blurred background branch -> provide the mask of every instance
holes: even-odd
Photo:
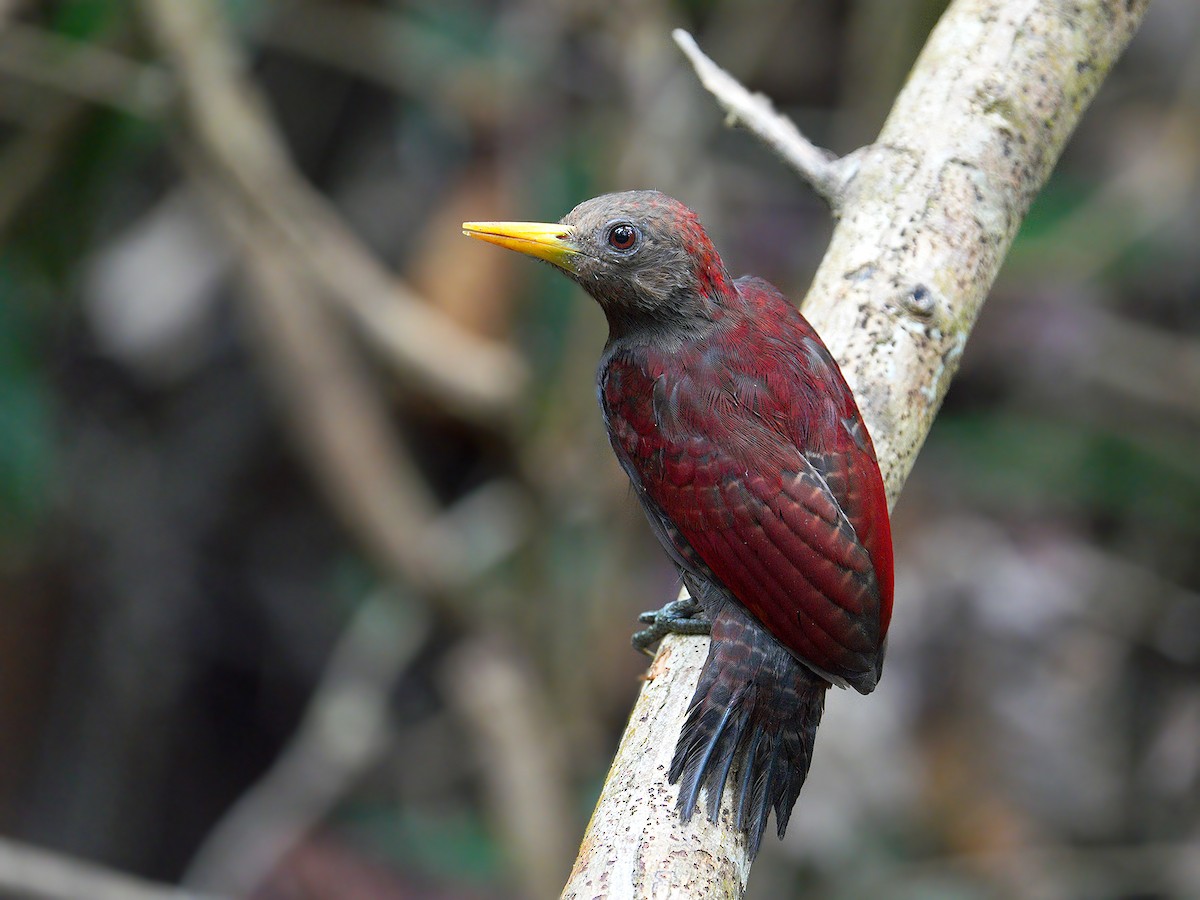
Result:
[[[0,838],[0,888],[6,896],[20,900],[74,900],[85,897],[95,900],[217,900],[216,895],[200,894],[158,885],[107,870],[102,867]]]
[[[144,7],[164,53],[180,80],[189,132],[206,161],[223,177],[258,227],[268,227],[277,234],[292,266],[306,272],[307,277],[347,311],[369,340],[401,374],[450,409],[469,416],[493,416],[514,402],[524,382],[524,366],[509,350],[464,332],[417,300],[364,249],[318,196],[292,171],[284,147],[268,125],[264,105],[252,85],[241,79],[237,53],[228,37],[218,4],[185,0],[145,0]]]
[[[400,616],[397,598],[374,596],[364,601],[337,642],[296,733],[269,770],[251,789],[247,790],[210,833],[185,872],[184,883],[203,890],[235,896],[249,896],[307,833],[317,827],[332,811],[354,782],[381,758],[394,734],[388,698],[397,678],[412,661],[428,635],[429,622],[420,620],[421,612],[409,603]]]
[[[162,117],[173,93],[173,83],[159,67],[141,64],[103,46],[65,38],[40,28],[10,23],[0,33],[0,71],[8,75],[131,115],[148,118]]]

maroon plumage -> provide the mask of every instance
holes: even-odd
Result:
[[[657,535],[712,624],[712,645],[674,757],[669,779],[681,783],[679,806],[685,820],[693,813],[701,787],[708,789],[708,814],[715,819],[721,792],[736,764],[737,818],[756,853],[772,806],[781,836],[806,775],[827,689],[832,682],[870,693],[879,677],[892,602],[893,560],[885,493],[869,435],[838,367],[814,330],[774,287],[757,277],[731,280],[692,210],[658,192],[635,192],[598,197],[575,208],[560,225],[561,254],[535,252],[567,270],[605,308],[611,335],[599,369],[599,397],[612,445]]]

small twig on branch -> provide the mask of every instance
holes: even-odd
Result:
[[[156,884],[94,864],[6,839],[0,838],[0,895],[21,900],[137,900],[218,900],[214,895],[203,895],[165,885]]]
[[[682,29],[675,29],[671,36],[692,64],[703,86],[711,92],[728,114],[728,123],[743,125],[771,148],[827,201],[836,214],[840,208],[847,181],[854,175],[854,154],[842,158],[811,143],[789,118],[777,112],[769,98],[761,94],[752,93],[702,51],[691,34]]]
[[[1032,199],[1044,183],[1079,118],[1140,23],[1149,0],[1108,1],[1068,8],[1055,0],[954,0],[932,33],[876,142],[853,155],[854,176],[837,183],[804,141],[799,172],[832,194],[839,221],[803,308],[837,359],[871,431],[891,503],[895,502],[957,367],[966,339]],[[731,794],[724,796],[718,823],[696,814],[685,826],[674,811],[678,790],[666,782],[666,771],[707,646],[705,638],[667,637],[632,714],[563,897],[648,896],[735,898],[743,893],[749,869],[744,838],[733,826]],[[698,73],[720,102],[775,148],[793,137],[769,108],[700,63]]]

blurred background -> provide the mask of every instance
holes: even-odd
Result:
[[[818,143],[844,153],[872,139],[944,3],[936,0],[547,0],[3,2],[0,13],[0,835],[156,880],[254,898],[525,898],[558,894],[646,665],[628,644],[636,613],[673,597],[677,584],[606,445],[592,380],[606,330],[599,309],[550,269],[461,237],[462,219],[557,219],[580,200],[610,190],[656,186],[698,209],[732,271],[761,274],[801,298],[829,238],[830,216],[812,193],[751,137],[729,130],[668,36],[679,25],[748,86],[766,93]],[[785,842],[765,841],[749,897],[1144,898],[1200,896],[1200,9],[1192,0],[1157,0],[1032,210],[968,347],[962,368],[895,513],[898,595],[885,679],[871,698],[832,693],[812,771]]]

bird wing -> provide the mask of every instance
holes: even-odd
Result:
[[[836,415],[805,416],[808,442],[817,448],[806,453],[798,443],[776,391],[760,372],[740,379],[736,368],[721,365],[718,380],[701,378],[696,367],[680,366],[678,354],[669,362],[650,354],[613,355],[602,373],[601,398],[613,445],[659,538],[680,568],[694,578],[714,580],[756,617],[791,652],[824,677],[867,693],[877,682],[890,603],[890,567],[885,600],[872,556],[847,512],[856,513],[861,528],[878,532],[876,516],[883,488],[862,487],[879,473],[870,452],[864,469],[862,451]],[[812,429],[835,429],[817,442]]]

